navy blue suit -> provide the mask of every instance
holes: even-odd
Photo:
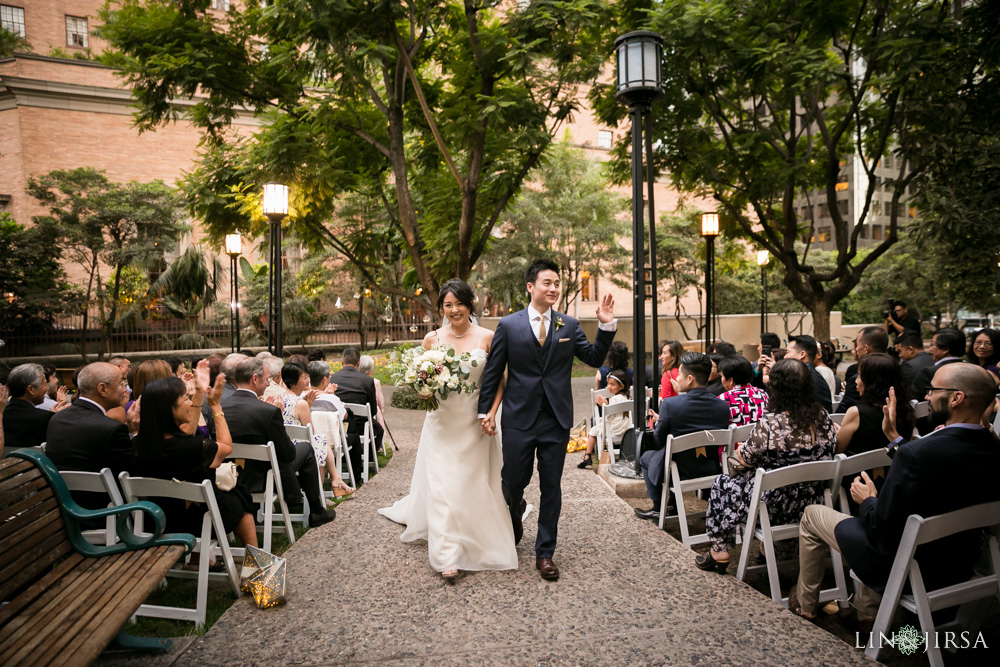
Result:
[[[840,550],[850,566],[867,586],[876,590],[884,590],[908,516],[916,513],[926,518],[978,504],[1000,500],[1000,486],[996,482],[996,472],[1000,465],[1000,444],[987,429],[947,427],[899,447],[877,498],[868,498],[860,505],[859,517],[842,520],[836,527],[835,533]],[[970,531],[917,547],[916,556],[928,587],[933,588],[949,585],[969,578],[980,553],[980,531]]]
[[[540,345],[526,309],[501,319],[498,323],[482,379],[478,411],[481,415],[490,411],[505,369],[507,374],[501,419],[503,458],[502,478],[504,495],[512,514],[519,512],[524,489],[530,482],[534,460],[537,454],[541,496],[535,549],[538,558],[552,558],[556,543],[558,521],[561,509],[561,478],[573,415],[571,372],[574,356],[594,368],[600,367],[614,338],[614,332],[599,330],[595,343],[591,344],[575,319],[552,310],[548,333],[544,345]]]
[[[680,436],[700,431],[728,428],[730,421],[729,404],[713,394],[704,387],[696,387],[678,396],[664,399],[660,405],[659,418],[654,428],[653,435],[656,449],[644,451],[639,458],[649,497],[653,500],[655,506],[659,506],[664,478],[664,464],[667,435]],[[682,478],[696,478],[722,472],[717,451],[708,451],[705,456],[697,456],[697,449],[678,454],[674,458]]]

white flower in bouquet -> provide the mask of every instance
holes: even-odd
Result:
[[[389,369],[395,386],[408,386],[415,390],[424,409],[430,411],[437,409],[440,400],[446,400],[449,394],[456,391],[470,393],[476,390],[476,384],[468,381],[472,368],[478,364],[469,353],[457,354],[453,348],[436,347],[426,351],[421,347],[404,348],[400,347],[391,353]]]

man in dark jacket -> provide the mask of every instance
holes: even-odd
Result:
[[[259,399],[268,384],[268,371],[262,359],[248,358],[236,363],[233,380],[236,390],[221,402],[233,442],[243,444],[260,444],[273,443],[278,461],[283,494],[287,505],[297,505],[301,500],[300,492],[304,492],[310,506],[309,525],[315,527],[335,519],[335,511],[327,510],[320,486],[319,473],[311,443],[293,443],[285,430],[281,409]],[[257,492],[263,489],[268,463],[247,460],[244,472],[237,479],[248,491]]]
[[[681,356],[677,381],[681,392],[679,396],[663,399],[658,416],[650,412],[657,419],[653,434],[656,449],[641,452],[640,461],[648,495],[653,502],[651,510],[634,510],[640,518],[658,522],[664,477],[665,446],[668,435],[679,436],[704,430],[729,428],[729,405],[705,389],[713,366],[707,355],[699,353],[687,353]],[[678,453],[674,458],[682,478],[686,479],[718,474],[721,470],[717,451],[699,450]],[[672,512],[672,498],[666,511]]]
[[[374,379],[359,370],[360,354],[355,348],[346,348],[342,354],[342,368],[330,377],[330,383],[338,385],[335,394],[342,402],[367,405],[371,413],[374,436],[374,446],[370,451],[373,458],[377,450],[381,449],[384,430],[376,418],[378,411]],[[359,435],[363,433],[368,418],[358,415],[352,415],[347,431],[348,435]],[[352,447],[351,452],[351,462],[355,471],[361,471],[363,453],[359,447]]]
[[[832,412],[832,395],[829,385],[823,377],[816,369],[814,363],[819,353],[819,346],[813,336],[803,335],[790,337],[785,358],[797,359],[805,363],[811,372],[816,399],[828,413]]]
[[[913,331],[906,331],[895,339],[895,347],[901,360],[900,367],[904,381],[908,388],[911,387],[916,375],[922,370],[934,364],[934,360],[931,354],[925,351],[922,338],[919,332]],[[910,397],[921,401],[923,397]]]
[[[861,329],[854,343],[853,355],[857,361],[870,353],[883,353],[888,351],[888,336],[882,327],[869,326]],[[856,380],[858,373],[858,364],[856,363],[848,367],[845,376],[844,395],[837,409],[837,413],[845,413],[848,408],[857,404],[861,398],[856,385]]]
[[[10,401],[3,413],[4,445],[8,447],[37,447],[46,441],[46,429],[54,413],[48,410],[41,410],[36,407],[42,403],[48,391],[48,383],[42,366],[33,362],[13,367],[7,379]]]
[[[866,473],[855,479],[850,492],[860,506],[856,519],[820,504],[807,507],[800,524],[800,571],[797,586],[789,595],[789,608],[809,618],[815,617],[826,557],[830,546],[840,552],[864,584],[859,588],[854,605],[861,623],[871,623],[881,602],[877,591],[884,591],[907,518],[912,514],[929,517],[1000,499],[1000,486],[995,483],[995,472],[1000,464],[1000,444],[981,423],[983,413],[993,400],[997,387],[987,371],[972,364],[953,364],[940,369],[929,392],[932,412],[945,422],[946,426],[919,440],[904,444],[896,429],[895,393],[891,393],[883,429],[896,453],[886,479],[879,493]],[[973,531],[955,535],[918,547],[916,557],[929,590],[968,579],[981,552],[980,533]]]

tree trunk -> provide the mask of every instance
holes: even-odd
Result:
[[[360,349],[365,352],[366,348],[366,339],[364,321],[364,297],[363,295],[358,299],[359,304],[358,329],[360,345]]]
[[[816,303],[810,308],[813,318],[813,335],[817,341],[830,341],[830,308],[825,300]]]

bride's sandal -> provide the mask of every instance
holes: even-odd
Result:
[[[446,580],[453,580],[459,575],[459,571],[456,567],[452,569],[446,570],[441,572],[441,576]]]

